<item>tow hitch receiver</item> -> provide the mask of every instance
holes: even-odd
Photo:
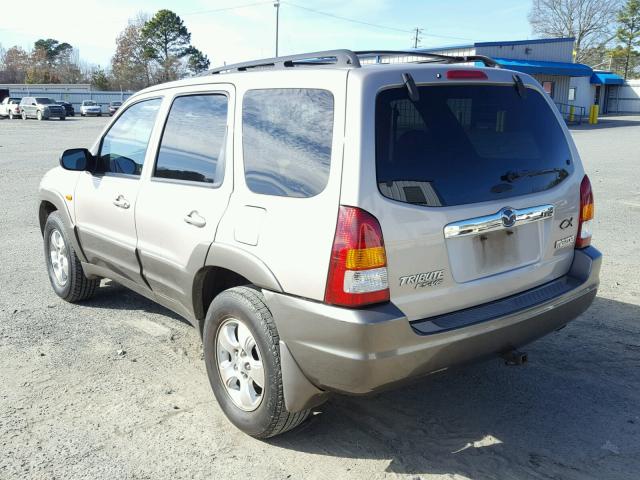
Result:
[[[528,359],[527,352],[521,352],[517,350],[511,350],[511,351],[504,353],[501,355],[505,362],[505,365],[509,366],[513,366],[522,365],[526,363]]]

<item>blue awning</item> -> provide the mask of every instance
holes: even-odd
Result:
[[[595,72],[591,75],[590,82],[591,84],[604,85],[620,85],[624,84],[624,79],[618,75],[614,73],[610,72],[603,72],[599,71]]]
[[[593,70],[589,66],[578,63],[555,62],[549,61],[509,59],[507,58],[494,58],[502,67],[513,70],[529,74],[557,75],[574,77],[587,76],[592,76]]]

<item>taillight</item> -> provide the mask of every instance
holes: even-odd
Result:
[[[585,174],[580,186],[580,209],[578,231],[575,248],[583,248],[590,245],[592,234],[592,224],[594,216],[594,202],[592,190],[589,178]]]
[[[446,74],[447,79],[454,79],[469,80],[484,80],[488,79],[487,74],[480,70],[449,70]]]
[[[330,304],[351,307],[355,307],[388,301],[389,297],[386,256],[381,228],[376,218],[364,210],[354,207],[340,206],[337,226],[330,261],[325,297],[325,302]]]

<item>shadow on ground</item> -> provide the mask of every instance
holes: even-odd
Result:
[[[597,124],[591,126],[588,122],[588,118],[584,120],[582,124],[578,125],[568,125],[569,130],[592,130],[612,128],[636,126],[640,125],[640,120],[628,119],[617,117],[619,118],[608,118],[604,117],[599,119]]]
[[[143,311],[148,313],[164,315],[187,324],[191,325],[187,320],[172,311],[145,297],[136,293],[112,280],[104,280],[97,290],[95,296],[90,299],[83,302],[83,305],[98,308],[112,309],[129,311],[134,310]]]
[[[636,478],[640,470],[639,441],[640,330],[635,322],[640,316],[640,306],[598,298],[590,310],[566,328],[527,347],[531,364],[519,367],[505,367],[498,359],[462,368],[432,377],[418,384],[370,398],[337,397],[320,408],[320,412],[302,428],[270,441],[272,445],[314,454],[359,459],[389,460],[387,473],[459,475],[475,478]]]

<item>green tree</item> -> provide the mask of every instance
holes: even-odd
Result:
[[[189,53],[189,57],[187,61],[187,67],[190,73],[196,75],[208,69],[210,65],[210,61],[207,55],[202,52],[195,47],[191,47]]]
[[[110,82],[108,77],[106,73],[102,68],[99,67],[91,73],[91,84],[95,89],[100,90],[110,90]]]
[[[191,36],[180,17],[170,10],[161,9],[144,26],[141,31],[141,37],[145,43],[145,56],[156,61],[161,66],[160,74],[162,82],[178,78],[177,62],[189,54]]]
[[[640,46],[640,0],[628,0],[617,16],[618,27],[616,37],[619,42],[623,44],[624,56],[625,59],[623,72],[625,80],[629,75],[630,67],[633,67],[632,60],[635,52],[634,47]]]
[[[65,42],[61,43],[57,40],[49,38],[50,39],[39,39],[34,44],[34,50],[41,51],[44,55],[45,59],[52,64],[59,60],[66,55],[70,54],[73,48],[71,45]]]

